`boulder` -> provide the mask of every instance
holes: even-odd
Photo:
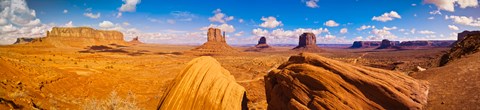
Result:
[[[354,41],[353,45],[349,48],[376,48],[380,46],[382,42],[380,41]]]
[[[164,94],[158,107],[158,109],[163,110],[236,110],[247,109],[246,102],[247,102],[246,95],[246,90],[240,85],[236,81],[233,75],[231,75],[229,71],[223,68],[220,63],[213,58],[208,56],[204,56],[202,57],[196,58],[189,62],[185,68],[177,75],[173,81],[172,85],[168,88],[167,92]]]
[[[298,46],[297,46],[291,50],[309,51],[312,52],[319,52],[323,51],[323,50],[319,48],[316,44],[316,38],[315,34],[314,34],[310,32],[306,32],[299,36],[299,42]]]
[[[224,36],[221,35],[221,30],[216,28],[210,28],[208,29],[207,38],[207,42],[200,46],[193,49],[191,50],[194,52],[199,52],[203,54],[211,54],[228,53],[234,53],[238,52],[238,51],[227,44]]]
[[[463,33],[459,33],[459,36],[463,36],[462,40],[460,40],[445,54],[441,57],[439,66],[443,66],[452,61],[460,58],[464,56],[472,54],[478,52],[480,49],[480,33],[472,34],[466,34],[465,36],[465,32],[461,32]]]
[[[368,109],[423,109],[427,103],[427,98],[429,87],[428,82],[412,78],[402,73],[398,72],[357,65],[353,65],[330,59],[310,53],[303,53],[299,55],[290,57],[288,61],[277,68],[269,72],[265,77],[265,85],[268,107],[268,109],[278,110],[297,109],[335,109],[344,110],[351,109],[355,110]]]

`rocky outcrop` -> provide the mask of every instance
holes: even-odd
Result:
[[[453,43],[457,42],[454,40],[420,40],[418,41],[405,41],[401,42],[398,46],[402,47],[403,48],[414,48],[431,47],[451,47]]]
[[[307,33],[303,33],[303,34],[299,36],[299,42],[298,46],[297,46],[291,50],[309,51],[310,52],[319,52],[323,51],[323,50],[319,48],[316,44],[316,38],[315,34],[308,32]]]
[[[143,44],[139,39],[138,35],[137,37],[133,38],[132,40],[127,43],[135,45],[139,44]]]
[[[268,105],[268,109],[280,110],[295,109],[335,109],[344,110],[351,109],[355,110],[366,109],[423,109],[427,102],[428,86],[428,82],[414,79],[402,73],[369,67],[353,65],[337,61],[313,54],[309,53],[303,53],[299,55],[290,57],[288,61],[269,73],[265,78],[265,86]]]
[[[451,48],[449,52],[442,56],[440,60],[440,66],[443,66],[452,61],[460,58],[464,56],[472,54],[478,52],[480,49],[480,33],[472,34],[465,34],[465,31],[461,33],[459,33],[458,37],[463,36],[462,40],[460,40]]]
[[[246,91],[243,87],[236,83],[235,78],[231,75],[229,71],[223,68],[214,58],[207,56],[196,58],[189,62],[182,72],[179,73],[173,81],[173,86],[172,84],[162,98],[158,108],[161,110],[192,110],[196,109],[201,110],[235,110],[246,109]]]
[[[480,31],[468,31],[466,30],[460,33],[458,33],[457,37],[457,41],[461,41],[467,36],[475,35],[479,35],[480,33]]]
[[[196,49],[192,49],[192,51],[199,52],[207,54],[227,53],[237,52],[239,52],[238,51],[230,46],[226,43],[225,36],[220,34],[221,32],[221,30],[216,28],[210,28],[208,29],[207,38],[207,42],[200,46],[195,48]]]
[[[401,42],[397,41],[391,41],[387,39],[383,39],[381,45],[376,49],[400,49],[395,45],[397,45]]]
[[[258,51],[256,52],[263,51],[273,51],[274,49],[268,45],[265,37],[261,37],[258,42],[258,44],[251,48],[246,49],[245,51]]]
[[[16,42],[13,43],[16,44],[24,44],[32,42],[36,40],[40,40],[40,38],[17,38]]]
[[[376,48],[380,46],[382,42],[380,41],[354,41],[353,45],[349,48]]]

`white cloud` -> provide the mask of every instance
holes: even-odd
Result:
[[[101,13],[94,14],[92,13],[84,13],[84,16],[94,19],[98,19],[101,15]]]
[[[435,34],[435,32],[427,30],[421,30],[423,31],[418,31],[418,33],[423,34]]]
[[[432,20],[436,18],[433,17],[429,17],[426,19]]]
[[[395,26],[391,27],[383,27],[383,30],[388,30],[386,31],[395,30],[398,28]]]
[[[245,21],[243,19],[239,19],[238,21],[239,23],[243,23]]]
[[[439,11],[441,10],[435,10],[430,12],[429,13],[429,14],[436,15],[436,14],[441,15],[443,14]]]
[[[367,29],[374,28],[375,28],[375,26],[367,25],[363,25],[360,27],[356,29],[359,31]]]
[[[266,18],[264,17],[262,17],[261,20],[264,21],[262,24],[260,24],[261,27],[268,28],[274,28],[278,26],[282,26],[283,25],[281,21],[276,21],[278,20],[274,17],[270,16]]]
[[[417,4],[411,4],[411,6],[417,6]]]
[[[461,7],[460,8],[474,7],[478,7],[478,0],[423,0],[424,3],[430,4],[434,4],[438,9],[447,11],[454,12],[455,10],[455,4],[459,4],[457,5]]]
[[[7,19],[3,18],[0,17],[0,26],[5,25],[8,23]]]
[[[116,18],[119,18],[123,15],[122,12],[118,12],[116,15]]]
[[[306,6],[312,8],[318,8],[319,6],[318,7],[317,2],[320,0],[309,0],[307,1],[306,2]]]
[[[66,27],[74,27],[73,23],[74,22],[70,21],[62,26]]]
[[[337,37],[336,36],[328,34],[329,35],[325,35],[325,40],[328,41],[333,40]]]
[[[11,24],[3,26],[0,28],[0,30],[1,28],[0,33],[7,33],[17,31],[17,28]]]
[[[68,13],[68,10],[64,9],[63,12],[64,14]]]
[[[457,26],[453,25],[448,25],[448,28],[451,30],[459,30],[459,28]]]
[[[108,21],[104,21],[100,23],[99,22],[99,27],[104,28],[111,28],[115,26],[112,22]]]
[[[226,21],[229,21],[234,19],[234,17],[232,16],[228,16],[225,14],[221,12],[221,9],[217,9],[212,12],[215,14],[215,15],[209,18],[208,18],[210,22],[213,22],[226,23]]]
[[[393,11],[385,13],[383,15],[376,17],[378,16],[374,16],[372,19],[372,20],[384,22],[390,21],[395,19],[396,18],[401,19],[401,17],[397,12]]]
[[[234,36],[238,36],[236,37],[243,36],[244,35],[244,31],[240,31],[242,32],[235,33]]]
[[[384,28],[385,29],[374,29],[369,33],[373,34],[373,36],[369,36],[368,39],[373,40],[391,39],[396,39],[397,37],[397,36],[390,32],[388,29]]]
[[[460,16],[455,16],[451,15],[453,16],[445,16],[445,19],[449,20],[450,19],[454,21],[454,23],[465,25],[469,26],[480,27],[480,18],[476,18],[476,19],[472,17]]]
[[[127,22],[123,22],[122,24],[126,26],[129,26],[131,24]]]
[[[119,9],[120,12],[135,12],[136,10],[136,5],[140,3],[142,1],[138,0],[121,0],[124,2]]]
[[[342,28],[340,31],[341,34],[344,34],[348,32],[348,29],[346,28]]]
[[[268,31],[260,28],[257,28],[252,30],[252,34],[256,35],[257,36],[266,36],[270,33]]]
[[[324,25],[330,27],[335,27],[340,25],[336,22],[332,20],[329,20],[325,22]]]
[[[218,28],[225,32],[230,33],[235,31],[235,29],[233,25],[225,24],[220,25],[210,24],[209,26],[203,27],[199,30],[203,30],[205,31],[209,29],[207,28]]]

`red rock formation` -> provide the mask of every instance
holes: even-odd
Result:
[[[85,47],[95,45],[102,45],[117,44],[121,45],[126,43],[123,38],[123,34],[122,33],[117,31],[97,30],[87,27],[54,27],[51,31],[47,31],[47,36],[43,38],[39,38],[43,41],[35,44],[36,45],[52,45],[55,47]]]
[[[192,51],[199,52],[207,54],[226,53],[238,52],[237,50],[231,47],[226,43],[225,36],[223,36],[219,33],[221,33],[221,30],[216,28],[210,28],[208,29],[207,38],[207,42],[200,46],[195,48],[196,49],[192,49]]]
[[[127,43],[135,45],[140,44],[144,44],[139,40],[138,36],[134,38],[130,41]]]
[[[267,42],[265,37],[261,37],[258,42],[258,44],[254,47],[244,50],[247,51],[258,51],[256,52],[263,51],[271,51],[275,50],[266,43]]]
[[[458,33],[457,37],[457,41],[461,41],[462,40],[467,36],[472,35],[476,35],[480,34],[480,31],[468,31],[466,30],[460,33]]]
[[[24,44],[36,41],[36,40],[40,40],[42,38],[17,38],[16,42],[13,44]]]
[[[397,46],[395,46],[399,44],[399,41],[391,41],[387,39],[383,39],[385,40],[382,40],[382,42],[380,46],[381,47],[376,48],[379,49],[401,49]]]
[[[316,38],[315,34],[308,32],[307,33],[303,33],[303,34],[299,36],[299,45],[296,47],[292,49],[294,50],[307,51],[314,52],[318,52],[323,51],[323,50],[319,48],[316,44]]]
[[[319,109],[358,110],[365,109],[369,110],[376,109],[423,109],[427,102],[428,86],[428,82],[414,79],[402,73],[380,69],[369,67],[353,65],[330,59],[309,53],[303,53],[298,56],[291,56],[288,61],[269,73],[265,78],[265,86],[268,105],[268,109],[279,110],[296,109],[294,110],[302,109],[304,110],[309,109],[321,110]]]
[[[478,34],[469,34],[465,36],[464,37],[463,39],[458,42],[451,48],[449,52],[442,56],[441,60],[440,61],[440,66],[443,66],[452,61],[460,58],[467,55],[475,53],[479,51],[480,51],[480,33],[476,33]]]

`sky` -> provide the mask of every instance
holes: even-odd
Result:
[[[19,37],[44,37],[52,27],[90,27],[102,30],[116,30],[122,32],[126,40],[130,40],[134,37],[139,36],[140,40],[147,43],[170,44],[200,44],[206,41],[206,32],[209,27],[219,28],[226,32],[228,44],[255,44],[261,36],[266,36],[268,44],[298,44],[298,36],[305,32],[313,32],[317,37],[317,43],[324,44],[348,44],[360,40],[380,40],[385,39],[401,41],[416,40],[456,40],[457,33],[467,30],[480,30],[480,10],[478,0],[0,0],[0,44],[11,44]]]

